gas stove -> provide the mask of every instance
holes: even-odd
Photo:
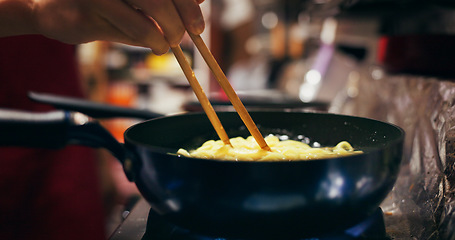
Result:
[[[140,199],[124,221],[119,226],[109,239],[112,240],[188,240],[252,240],[250,239],[235,239],[212,236],[204,236],[193,233],[191,231],[177,227],[161,218],[159,215],[150,210],[150,205],[144,199]],[[391,238],[387,236],[384,220],[384,215],[380,207],[372,215],[357,224],[345,230],[334,233],[329,233],[322,236],[314,236],[310,238],[292,239],[297,240],[358,240],[369,239],[386,240]],[[282,240],[288,239],[283,232]],[[254,240],[266,240],[262,238]]]

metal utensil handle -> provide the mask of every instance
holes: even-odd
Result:
[[[42,93],[31,92],[27,95],[30,99],[37,102],[51,105],[58,109],[74,111],[80,112],[95,118],[109,118],[124,117],[129,118],[150,119],[163,116],[162,114],[155,113],[150,111],[124,107],[101,103],[98,103],[81,99]]]

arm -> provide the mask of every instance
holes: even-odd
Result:
[[[27,34],[36,34],[36,33],[32,24],[31,4],[31,0],[0,0],[0,37]]]
[[[140,46],[149,47],[157,54],[165,53],[170,45],[175,46],[180,42],[185,30],[199,35],[204,29],[204,20],[199,5],[204,0],[133,0],[129,1],[115,0],[0,0],[0,37],[27,34],[40,34],[63,42],[75,44],[88,42],[96,40],[104,40]]]

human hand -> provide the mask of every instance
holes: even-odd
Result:
[[[71,0],[0,0],[0,36],[24,34],[40,34],[67,43],[75,44],[88,42],[96,40],[104,40],[151,48],[155,54],[163,54],[169,49],[169,45],[174,46],[179,44],[186,30],[195,34],[201,34],[204,29],[204,20],[199,6],[204,0]]]

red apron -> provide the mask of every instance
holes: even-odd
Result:
[[[57,240],[82,239],[86,240],[95,239],[105,239],[104,216],[101,194],[99,184],[98,173],[94,150],[89,148],[73,146],[58,150],[36,149],[27,149],[16,147],[0,148],[0,239],[36,239]],[[65,44],[39,36],[20,36],[16,37],[0,38],[0,108],[8,108],[42,112],[52,110],[49,106],[32,102],[27,97],[27,91],[33,91],[51,93],[77,97],[82,97],[82,93],[76,58],[75,46]]]

